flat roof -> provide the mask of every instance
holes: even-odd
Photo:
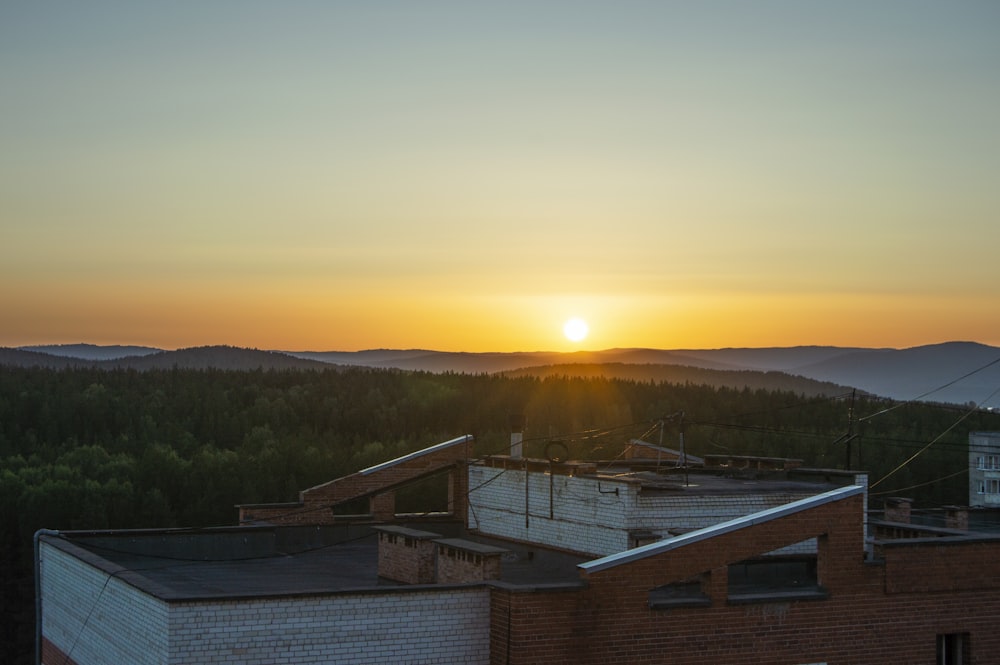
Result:
[[[473,541],[463,538],[443,538],[434,540],[435,543],[461,550],[486,555],[498,555],[503,554],[509,551],[508,549],[485,544]]]
[[[791,472],[782,471],[771,473],[765,472],[744,476],[740,474],[698,469],[685,473],[683,469],[641,470],[622,465],[601,468],[593,477],[603,480],[633,483],[639,484],[644,492],[672,492],[696,495],[731,495],[797,493],[817,494],[842,486],[853,480],[852,476],[839,475],[836,482],[833,475],[797,469]]]
[[[836,488],[854,484],[856,475],[867,472],[832,469],[819,469],[800,467],[789,469],[765,469],[729,467],[691,468],[676,467],[670,461],[659,464],[649,459],[632,459],[604,461],[571,461],[555,463],[536,458],[511,458],[505,455],[492,455],[477,462],[470,467],[500,468],[522,471],[526,465],[530,472],[590,478],[604,482],[617,482],[640,486],[643,492],[674,492],[695,495],[728,495],[796,493],[813,495]]]
[[[379,593],[391,588],[420,590],[443,585],[404,585],[377,577],[378,544],[376,528],[388,526],[369,524],[338,527],[240,527],[194,530],[158,530],[90,532],[66,532],[57,536],[43,535],[41,540],[159,599],[170,602],[353,593]],[[576,566],[588,558],[528,544],[509,542],[467,533],[456,523],[428,525],[441,540],[488,553],[501,553],[501,583],[517,586],[583,585]]]

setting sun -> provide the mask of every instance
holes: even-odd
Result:
[[[566,338],[571,341],[578,342],[586,338],[589,331],[589,326],[585,321],[579,318],[571,318],[564,323],[563,331]]]

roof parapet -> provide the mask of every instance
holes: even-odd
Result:
[[[589,573],[597,572],[683,547],[683,546],[766,522],[864,493],[865,487],[852,485],[825,492],[820,494],[731,520],[723,522],[676,537],[659,541],[590,561],[578,564],[578,568]]]
[[[368,475],[422,456],[445,449],[452,446],[469,442],[474,440],[473,435],[467,434],[408,454],[361,470],[357,472],[360,475]]]

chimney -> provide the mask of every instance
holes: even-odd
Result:
[[[969,513],[967,508],[959,506],[949,505],[943,507],[945,514],[945,522],[946,528],[959,530],[968,531],[969,527]]]
[[[908,498],[895,497],[885,498],[885,521],[896,522],[906,524],[910,523],[910,518],[912,499]]]
[[[513,459],[520,459],[522,456],[522,448],[523,432],[525,424],[525,418],[523,414],[509,414],[509,420],[511,431],[510,456]]]

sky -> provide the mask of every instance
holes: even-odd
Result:
[[[284,350],[430,349],[473,352],[623,348],[700,348],[823,345],[903,348],[958,339],[1000,346],[1000,2],[983,1],[533,2],[235,2],[27,2],[0,2],[0,346],[59,343],[138,344],[167,348],[220,344]],[[571,316],[587,321],[589,336],[572,342],[562,332]]]

